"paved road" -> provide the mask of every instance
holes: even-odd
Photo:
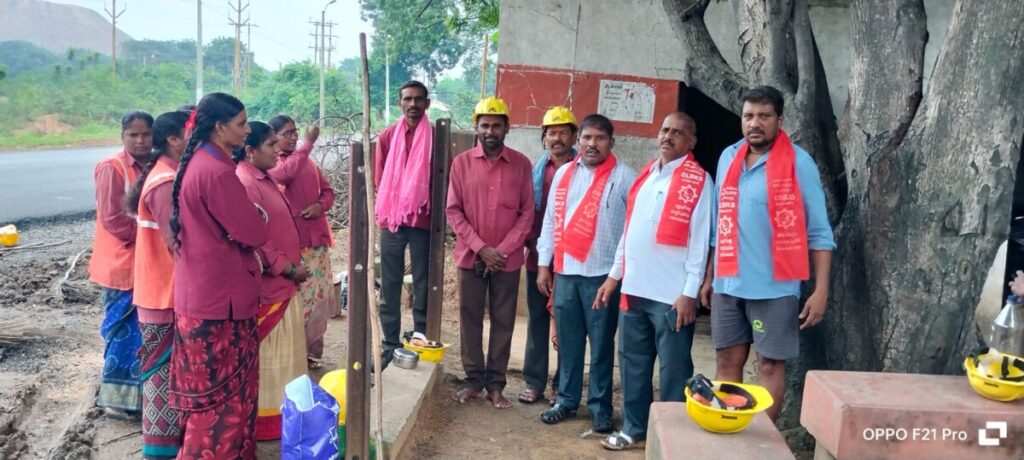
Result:
[[[0,153],[0,225],[28,218],[45,217],[95,210],[93,176],[94,167],[98,161],[116,152],[119,146],[106,147]]]

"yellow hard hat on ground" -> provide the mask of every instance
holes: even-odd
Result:
[[[548,110],[543,117],[542,127],[564,124],[571,124],[576,127],[576,119],[573,113],[568,108],[561,106],[555,106]]]
[[[508,116],[508,108],[506,104],[503,100],[493,96],[490,96],[479,101],[475,107],[472,118],[475,124],[479,115],[499,115]]]
[[[0,228],[0,244],[7,247],[11,247],[17,244],[19,238],[19,234],[17,228],[12,224]]]
[[[1024,360],[1016,356],[1002,353],[990,348],[981,348],[971,353],[964,361],[963,365],[971,387],[980,395],[996,401],[1009,402],[1024,398]]]

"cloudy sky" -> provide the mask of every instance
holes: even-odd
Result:
[[[286,63],[312,58],[314,38],[310,35],[315,32],[310,20],[319,21],[324,5],[330,0],[242,0],[242,5],[250,4],[243,12],[243,22],[247,16],[253,25],[251,46],[258,64],[273,70]],[[136,39],[172,40],[196,38],[197,0],[117,0],[117,9],[127,8],[118,21],[118,28]],[[327,21],[335,23],[333,32],[335,49],[330,60],[336,63],[345,58],[359,55],[358,34],[363,31],[369,35],[373,27],[361,19],[358,0],[338,0],[326,10]],[[234,37],[234,27],[229,24],[229,17],[235,19],[233,5],[237,6],[237,0],[202,0],[203,42],[207,43],[214,38],[222,36]],[[48,0],[53,2],[76,5],[96,10],[106,18],[105,8],[110,9],[111,0]],[[242,39],[246,40],[246,30],[243,28]]]

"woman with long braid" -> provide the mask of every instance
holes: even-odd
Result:
[[[277,163],[276,134],[269,125],[259,122],[250,122],[251,131],[246,140],[244,150],[237,150],[235,158],[239,161],[236,173],[246,190],[250,200],[266,214],[269,241],[257,250],[263,268],[258,317],[260,376],[259,406],[256,424],[256,436],[259,441],[280,439],[281,435],[281,408],[285,385],[306,372],[306,348],[302,305],[296,295],[300,284],[307,280],[309,272],[300,257],[300,236],[292,217],[292,209],[282,193],[267,173]]]
[[[265,222],[235,174],[232,152],[241,147],[250,131],[244,105],[235,97],[222,93],[211,93],[202,98],[187,129],[191,135],[180,162],[172,193],[173,210],[170,225],[177,249],[173,296],[175,321],[171,363],[170,405],[179,411],[184,430],[179,459],[208,458],[254,459],[256,455],[255,421],[257,413],[259,361],[258,357],[257,314],[261,271],[255,250],[268,241]]]
[[[184,129],[190,113],[177,111],[162,114],[156,118],[153,127],[153,151],[144,169],[126,196],[124,206],[126,212],[137,216],[136,249],[134,264],[135,287],[133,300],[137,308],[143,343],[137,355],[141,365],[143,436],[142,454],[144,459],[172,459],[176,457],[181,441],[181,429],[177,412],[169,409],[167,394],[169,386],[169,362],[173,337],[173,303],[171,298],[174,262],[171,251],[173,241],[169,226],[171,215],[171,194],[178,164],[185,147]]]

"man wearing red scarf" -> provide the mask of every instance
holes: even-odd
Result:
[[[785,361],[799,355],[799,331],[819,324],[826,308],[830,272],[831,252],[835,247],[817,167],[809,154],[791,142],[782,129],[784,97],[777,89],[762,85],[743,94],[742,122],[743,140],[725,149],[719,160],[717,171],[717,199],[712,244],[716,249],[708,263],[714,263],[714,282],[709,269],[701,295],[702,301],[712,306],[712,336],[717,355],[717,380],[742,382],[743,370],[752,342],[758,354],[757,370],[758,382],[769,390],[776,402],[767,412],[774,421],[782,408],[785,389]],[[810,279],[809,254],[814,266],[814,290],[801,310],[799,303],[801,282]]]
[[[659,156],[643,167],[628,193],[625,228],[616,252],[614,265],[594,301],[595,308],[613,301],[620,279],[622,295],[619,320],[619,361],[623,398],[623,429],[602,440],[602,446],[611,450],[623,450],[646,438],[650,406],[653,400],[653,372],[655,360],[659,363],[659,395],[661,401],[683,401],[685,381],[694,373],[691,351],[697,309],[696,300],[705,269],[708,246],[712,184],[710,177],[697,162],[692,152],[696,142],[696,125],[688,115],[678,112],[666,116],[658,136]]]
[[[551,291],[551,266],[555,270],[553,298],[559,341],[559,381],[556,405],[539,417],[544,423],[554,424],[574,416],[581,401],[586,344],[589,340],[591,354],[587,406],[591,415],[593,431],[599,433],[612,432],[612,384],[615,334],[618,321],[618,300],[613,296],[610,303],[593,306],[593,300],[612,267],[615,253],[624,226],[628,191],[636,176],[635,172],[623,163],[612,153],[614,128],[610,120],[602,115],[595,114],[585,117],[580,126],[578,158],[559,168],[555,176],[538,244],[538,288],[544,292]]]

